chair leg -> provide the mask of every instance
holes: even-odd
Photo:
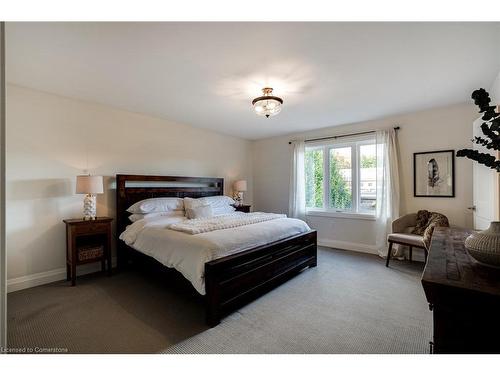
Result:
[[[390,258],[392,251],[393,243],[391,242],[389,242],[389,246],[387,255],[386,260],[386,267],[390,266],[389,265]]]
[[[412,253],[413,247],[411,246],[409,246],[409,260],[411,264],[412,261]]]

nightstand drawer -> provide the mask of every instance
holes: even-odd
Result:
[[[105,223],[90,223],[88,224],[82,225],[78,225],[73,228],[74,234],[79,235],[83,234],[86,235],[94,233],[107,233],[109,226],[109,224]]]

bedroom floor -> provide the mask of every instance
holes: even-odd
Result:
[[[204,312],[202,300],[183,281],[173,277],[153,277],[137,271],[124,272],[108,278],[97,274],[80,277],[74,289],[63,281],[8,294],[8,347],[67,348],[70,353],[373,353],[428,353],[432,330],[432,318],[420,282],[423,264],[393,261],[389,269],[385,268],[383,260],[376,256],[319,247],[318,267],[306,270],[293,279],[227,317],[217,327],[210,329],[204,324]]]

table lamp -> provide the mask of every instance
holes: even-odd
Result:
[[[236,200],[239,206],[243,204],[243,192],[246,192],[247,190],[247,181],[245,180],[239,180],[234,183],[233,187],[237,194],[236,196]]]
[[[96,219],[96,194],[103,194],[103,176],[79,175],[76,181],[76,194],[86,194],[84,199],[83,212],[85,220],[92,220]]]

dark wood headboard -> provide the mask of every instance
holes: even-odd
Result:
[[[180,197],[178,198],[191,197],[196,198],[210,196],[223,195],[224,191],[224,178],[189,177],[177,176],[126,175],[119,173],[116,177],[116,191],[117,203],[116,201],[117,238],[124,230],[129,223],[128,216],[131,214],[126,211],[132,204],[144,199],[159,197]]]

